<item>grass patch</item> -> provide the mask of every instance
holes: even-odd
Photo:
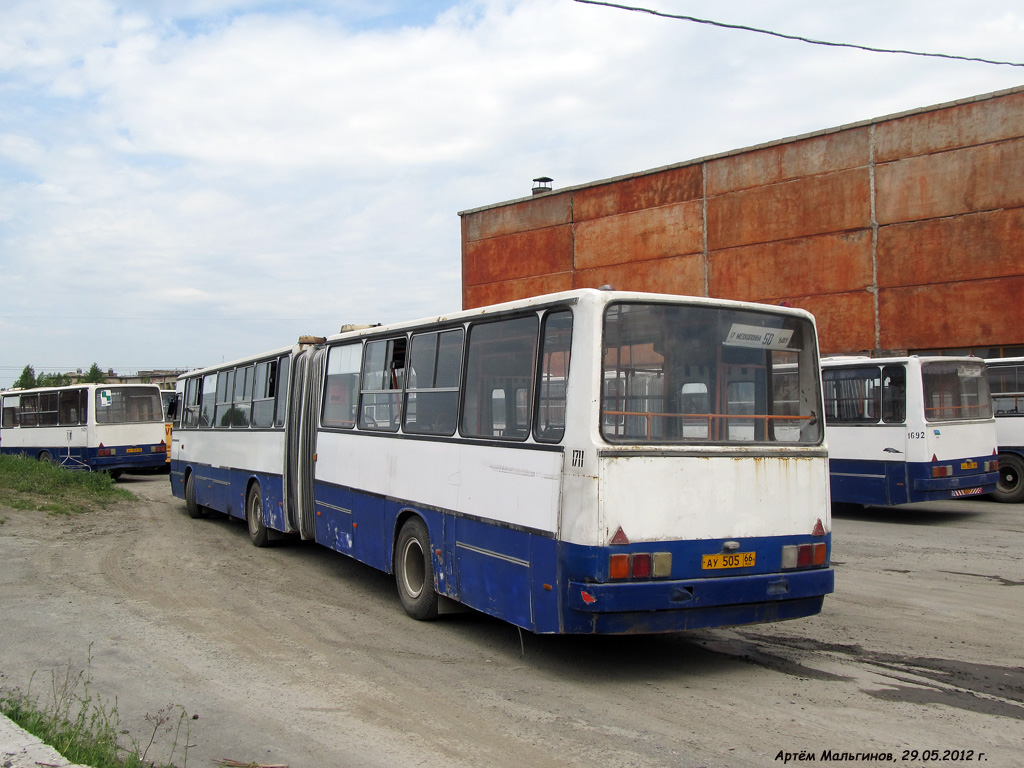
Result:
[[[117,486],[114,480],[105,472],[72,471],[59,466],[22,456],[3,454],[0,458],[0,504],[17,509],[38,510],[54,514],[68,514],[84,512],[97,507],[104,507],[114,502],[135,499],[134,494]]]
[[[44,701],[31,693],[32,679],[28,691],[10,690],[0,691],[0,712],[21,727],[55,749],[71,762],[98,768],[177,768],[172,761],[178,751],[183,758],[182,768],[187,766],[188,742],[191,719],[182,707],[172,705],[144,718],[152,730],[144,747],[121,727],[116,705],[107,704],[91,690],[91,656],[86,669],[75,672],[70,662],[62,671],[52,671],[49,694]],[[161,734],[173,734],[167,763],[149,760],[148,754]]]

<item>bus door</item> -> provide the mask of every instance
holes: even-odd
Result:
[[[880,370],[880,427],[877,431],[880,438],[878,447],[886,461],[885,500],[879,503],[891,505],[906,503],[909,499],[909,481],[907,463],[915,458],[909,454],[913,444],[907,419],[906,388],[906,367],[902,365],[885,365]]]

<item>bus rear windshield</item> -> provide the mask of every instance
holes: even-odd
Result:
[[[922,367],[925,415],[927,421],[943,421],[987,419],[992,417],[992,407],[985,367],[982,362],[958,361],[926,362]]]
[[[108,387],[95,389],[95,403],[96,423],[101,424],[115,424],[162,421],[163,417],[162,403],[159,391],[156,387]]]
[[[822,438],[820,391],[813,326],[803,318],[745,310],[647,303],[615,303],[606,310],[604,326],[601,430],[605,439],[614,443],[764,443],[819,444]]]

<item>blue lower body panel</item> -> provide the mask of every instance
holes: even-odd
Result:
[[[4,454],[23,455],[36,459],[44,450],[48,453],[54,463],[69,469],[95,471],[144,471],[164,468],[167,464],[166,445],[162,443],[128,446],[106,446],[105,450],[112,451],[113,455],[100,456],[98,448],[59,446],[44,446],[9,448],[2,448]]]
[[[281,475],[199,465],[186,465],[182,462],[171,461],[170,478],[172,495],[185,500],[185,481],[189,472],[194,473],[194,491],[197,504],[233,517],[244,519],[246,495],[254,482],[259,484],[263,503],[264,521],[268,527],[278,531],[286,531],[282,494],[283,485]]]
[[[961,497],[986,494],[994,491],[998,478],[998,471],[986,472],[975,469],[963,470],[964,464],[982,467],[994,457],[986,456],[934,462],[901,462],[867,461],[829,458],[831,498],[833,502],[879,506],[891,506],[910,503],[945,500]],[[933,467],[951,467],[954,475],[947,477],[932,477]]]
[[[437,593],[536,633],[656,633],[799,618],[820,612],[825,594],[832,592],[835,578],[828,564],[831,536],[802,535],[738,539],[741,552],[756,553],[756,566],[702,571],[702,556],[724,551],[725,540],[667,541],[591,548],[558,541],[552,534],[501,524],[342,486],[316,483],[314,538],[319,544],[389,573],[394,570],[393,547],[404,521],[414,515],[426,523]],[[284,531],[280,477],[209,467],[187,468],[176,463],[170,476],[175,497],[184,498],[186,470],[194,470],[196,502],[233,516],[244,517],[246,490],[254,480],[260,483],[268,526]],[[613,581],[608,574],[610,554],[671,553],[672,571],[663,578]],[[826,546],[825,564],[812,568],[782,570],[782,547],[824,542]]]

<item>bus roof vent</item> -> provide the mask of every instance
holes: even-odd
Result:
[[[346,333],[366,329],[380,326],[380,322],[376,324],[343,324],[340,328],[339,333]]]

